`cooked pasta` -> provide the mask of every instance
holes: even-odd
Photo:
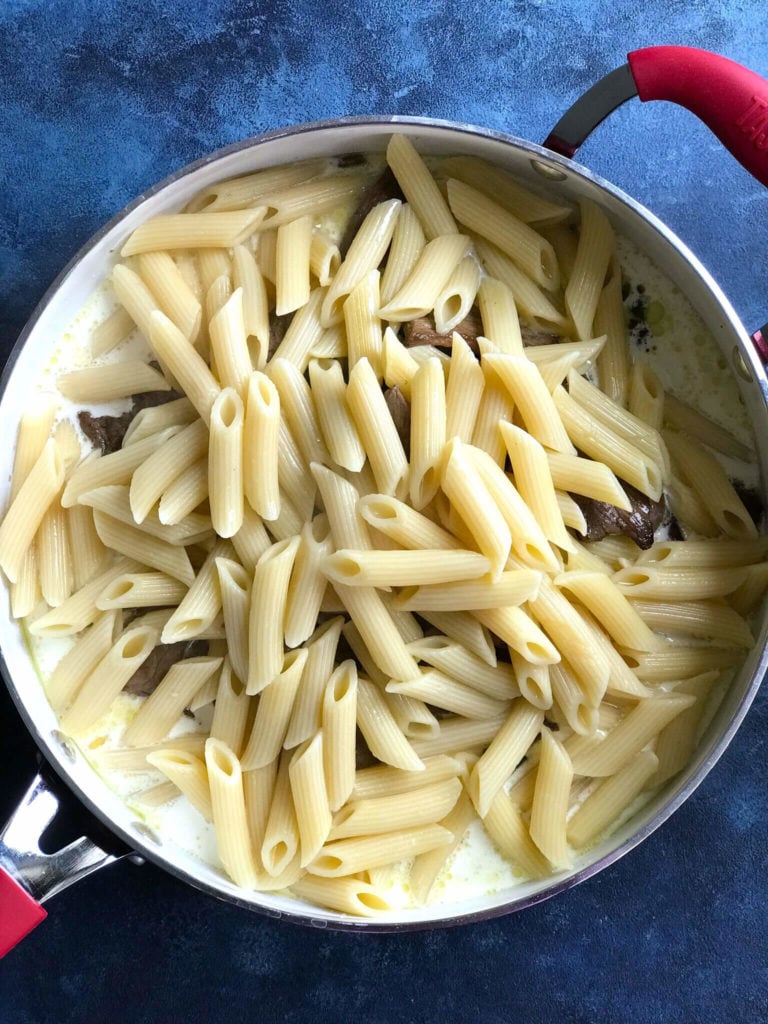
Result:
[[[276,890],[345,914],[374,915],[389,910],[401,876],[411,905],[438,898],[434,882],[449,875],[456,850],[483,828],[517,877],[535,879],[579,865],[585,851],[691,762],[728,679],[754,641],[752,612],[768,585],[768,549],[725,459],[754,460],[744,441],[666,391],[651,353],[643,363],[627,342],[620,254],[605,214],[587,202],[577,210],[530,192],[497,166],[471,157],[423,158],[406,136],[394,136],[384,154],[365,156],[351,173],[342,162],[315,160],[210,185],[181,211],[152,218],[130,235],[111,280],[119,306],[92,335],[91,357],[75,352],[57,376],[58,396],[83,408],[79,431],[70,406],[47,396],[32,403],[19,428],[8,507],[0,528],[0,568],[11,583],[11,607],[34,647],[53,638],[66,641],[44,688],[62,727],[101,770],[132,772],[142,787],[130,796],[137,813],[191,804],[214,837],[220,869],[242,888]],[[91,406],[135,396],[137,409],[118,404],[103,455],[84,446]],[[686,539],[669,541],[647,507],[669,502]],[[389,195],[372,204],[368,188],[386,158]],[[624,533],[596,540],[595,505]]]

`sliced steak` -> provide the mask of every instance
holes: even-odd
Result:
[[[586,539],[590,541],[600,540],[609,535],[623,534],[631,539],[644,551],[653,545],[655,531],[663,521],[666,507],[663,499],[659,501],[654,501],[625,482],[620,481],[632,505],[632,510],[628,512],[620,509],[613,505],[572,493],[572,496],[583,512],[587,525]]]

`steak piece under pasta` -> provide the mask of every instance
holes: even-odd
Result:
[[[385,400],[404,449],[406,457],[410,458],[410,436],[411,408],[409,403],[398,386],[384,390]]]
[[[575,494],[571,495],[583,512],[587,525],[586,539],[590,541],[600,540],[609,535],[623,534],[635,542],[641,549],[646,550],[653,545],[655,531],[664,519],[666,505],[664,500],[654,501],[624,481],[620,481],[632,505],[632,510],[628,512],[608,503]]]
[[[390,199],[399,199],[404,201],[405,197],[397,180],[391,170],[387,168],[363,193],[360,201],[350,217],[339,245],[340,252],[343,259],[366,216],[377,205]]]
[[[403,343],[408,347],[423,345],[431,345],[444,349],[451,349],[454,331],[442,334],[437,332],[433,315],[429,314],[405,324],[403,334]],[[465,341],[475,354],[479,353],[477,338],[483,335],[483,326],[478,307],[473,307],[465,318],[454,329]],[[524,347],[532,347],[559,343],[564,339],[552,330],[536,325],[521,323],[520,328]]]
[[[403,342],[408,348],[423,345],[432,345],[439,348],[450,350],[454,332],[442,334],[437,332],[433,316],[430,314],[404,324]],[[474,307],[464,319],[454,329],[467,343],[474,352],[478,353],[477,338],[482,335],[482,324],[479,311]]]
[[[205,656],[208,652],[208,641],[194,639],[170,644],[159,644],[154,648],[149,656],[124,686],[124,692],[146,697],[152,694],[174,663],[184,659]]]
[[[86,410],[78,411],[78,422],[82,431],[95,448],[100,449],[102,454],[109,454],[116,451],[121,447],[125,434],[133,419],[142,409],[162,405],[183,397],[181,393],[172,389],[168,391],[155,391],[132,395],[132,404],[129,410],[119,415],[109,415],[95,416]]]

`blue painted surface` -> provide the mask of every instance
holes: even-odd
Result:
[[[513,917],[462,929],[397,937],[338,935],[273,923],[200,896],[153,868],[120,865],[59,896],[50,906],[51,916],[0,968],[0,1021],[15,1024],[223,1022],[489,1022],[760,1022],[768,1020],[767,893],[768,821],[765,764],[768,701],[761,697],[725,757],[694,797],[657,833],[623,862],[554,901]],[[6,353],[45,287],[84,240],[121,206],[156,180],[214,148],[271,127],[349,113],[409,113],[472,121],[540,141],[569,102],[636,47],[664,42],[711,48],[767,74],[768,31],[764,0],[622,3],[579,0],[486,3],[432,0],[341,2],[127,2],[123,0],[5,0],[0,8],[0,340]],[[670,224],[714,272],[749,328],[768,320],[765,261],[768,196],[688,113],[665,105],[631,105],[616,114],[584,147],[579,159],[634,195]],[[31,771],[33,749],[3,691],[0,701],[0,749],[5,750],[0,811],[11,807]]]

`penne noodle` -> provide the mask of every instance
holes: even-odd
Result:
[[[480,271],[476,258],[467,254],[456,267],[442,290],[438,295],[433,306],[436,330],[441,334],[449,333],[468,316],[477,296],[480,283]]]
[[[472,437],[483,397],[485,385],[485,377],[483,371],[464,340],[458,333],[453,333],[452,352],[449,376],[445,396],[446,414],[445,436],[448,441],[456,437],[468,442]]]
[[[386,898],[375,886],[354,877],[348,878],[323,878],[307,873],[291,887],[294,895],[312,905],[318,905],[357,917],[375,918],[379,913],[392,909]]]
[[[429,825],[386,834],[367,837],[358,837],[329,843],[322,848],[314,861],[310,864],[311,874],[327,878],[335,878],[354,874],[361,870],[375,868],[410,858],[452,842],[452,833],[438,825]]]
[[[483,326],[483,333],[485,337],[492,340],[500,352],[521,356],[525,355],[517,310],[513,293],[507,283],[487,275],[480,284],[477,294],[477,298]]]
[[[605,345],[597,356],[597,367],[602,389],[612,400],[620,405],[625,405],[629,386],[630,360],[626,325],[622,295],[622,283],[620,269],[614,264],[607,282],[602,289],[598,299],[593,321],[593,328],[596,333],[606,337]]]
[[[706,510],[714,520],[721,532],[734,539],[741,540],[757,537],[757,529],[750,515],[717,459],[689,437],[674,431],[665,430],[663,436],[673,460],[684,467],[685,476]]]
[[[400,730],[383,694],[376,685],[361,676],[358,680],[357,724],[371,752],[378,760],[403,770],[420,772],[424,771],[424,765],[411,744]]]
[[[123,735],[122,742],[128,746],[146,746],[158,742],[167,736],[195,695],[221,666],[222,658],[200,657],[186,659],[173,664],[153,692],[144,701]]]
[[[284,189],[317,176],[323,171],[323,160],[303,160],[295,164],[265,168],[246,175],[215,183],[205,188],[193,198],[187,206],[187,212],[196,213],[202,210],[213,212],[251,207],[259,200],[269,196],[279,189]]]
[[[345,257],[329,286],[321,310],[320,319],[324,327],[329,327],[343,320],[343,307],[348,297],[369,272],[378,268],[390,244],[401,206],[400,200],[393,199],[377,204],[367,214],[350,245]]]
[[[0,526],[0,567],[12,583],[17,581],[23,560],[48,509],[57,498],[64,482],[64,464],[54,439],[46,441],[39,456],[32,466],[11,503]]]
[[[489,354],[483,361],[497,376],[508,392],[528,432],[546,448],[558,452],[573,454],[574,450],[556,405],[545,384],[537,367],[525,358],[507,354]]]
[[[107,547],[150,568],[166,573],[185,584],[190,585],[194,577],[193,570],[185,549],[168,543],[130,526],[98,510],[94,510],[94,524],[100,540]]]
[[[324,440],[332,459],[340,466],[352,472],[359,472],[365,463],[366,456],[355,426],[345,403],[346,387],[341,366],[338,360],[313,360],[309,364],[309,376],[319,424]]]
[[[274,877],[279,877],[295,859],[298,860],[299,836],[297,820],[292,797],[289,775],[289,757],[282,755],[274,785],[269,813],[264,831],[261,853],[262,862],[266,872]]]
[[[564,573],[554,579],[555,586],[568,591],[587,607],[617,645],[640,650],[657,650],[663,643],[644,622],[625,595],[627,590],[617,586],[618,582],[601,572],[576,571]]]
[[[471,772],[469,782],[469,793],[480,817],[484,817],[505,781],[517,766],[541,731],[543,720],[543,712],[530,706],[523,698],[512,703],[512,709]]]
[[[118,307],[103,321],[93,331],[90,338],[92,355],[96,357],[110,352],[126,339],[135,327],[134,321],[127,309]]]
[[[339,268],[341,261],[340,251],[337,245],[322,231],[315,229],[312,234],[310,248],[310,270],[321,286],[327,286]]]
[[[368,359],[378,378],[383,377],[382,326],[377,312],[381,304],[380,291],[380,275],[378,270],[374,269],[367,273],[351,291],[343,304],[344,323],[347,342],[348,365],[350,370],[362,357]]]
[[[410,204],[406,203],[401,206],[395,227],[386,266],[381,277],[380,288],[380,304],[387,304],[400,289],[411,273],[426,243],[425,235],[418,218]]]
[[[601,783],[579,807],[567,824],[568,838],[574,847],[585,847],[599,837],[633,802],[653,777],[659,765],[659,760],[655,753],[649,750],[642,750],[630,764]]]
[[[289,582],[299,544],[299,537],[274,543],[261,555],[255,567],[251,596],[249,624],[249,668],[247,680],[247,692],[252,695],[258,693],[271,683],[281,670],[283,654],[285,615]]]
[[[169,317],[190,341],[195,342],[201,329],[202,311],[200,302],[171,256],[167,253],[154,251],[142,254],[138,259],[138,266],[141,277],[154,296],[160,309]]]
[[[122,361],[61,374],[57,377],[57,386],[62,395],[73,402],[99,404],[139,393],[151,391],[169,391],[171,386],[163,376],[150,366],[139,360]]]
[[[397,323],[413,320],[426,315],[433,310],[437,301],[469,249],[470,241],[467,236],[455,234],[439,235],[426,243],[410,274],[389,301],[379,309],[378,314],[382,319]]]
[[[117,696],[131,677],[149,656],[160,639],[156,630],[139,625],[124,632],[95,666],[79,688],[71,704],[61,717],[60,723],[63,731],[71,735],[81,734],[93,725],[106,713]]]
[[[334,670],[324,690],[322,709],[322,729],[324,737],[323,755],[326,788],[330,810],[338,811],[349,799],[356,781],[356,736],[358,679],[356,664],[350,660],[342,663]]]
[[[604,463],[621,479],[632,485],[655,501],[659,499],[662,489],[662,470],[659,463],[648,458],[635,446],[626,440],[581,406],[559,386],[554,393],[554,402],[569,438],[577,448],[596,461]]]
[[[624,767],[664,728],[680,713],[695,704],[695,696],[668,694],[641,702],[631,711],[596,745],[573,757],[573,766],[576,774],[594,777],[604,777],[613,775]]]
[[[283,747],[297,694],[308,655],[306,650],[288,651],[284,658],[281,671],[263,692],[259,701],[249,738],[241,758],[244,770],[263,768],[275,761]]]
[[[749,625],[736,611],[717,601],[678,601],[668,602],[637,599],[632,603],[639,614],[652,629],[668,634],[680,634],[708,640],[716,646],[751,648],[754,641]]]
[[[194,809],[200,813],[207,821],[213,821],[213,811],[206,762],[190,750],[180,749],[178,737],[168,741],[163,747],[146,753],[146,762],[166,776],[187,799]],[[204,753],[202,743],[199,753]]]
[[[247,678],[248,668],[248,650],[249,644],[248,631],[250,596],[252,580],[249,572],[237,562],[224,556],[216,556],[215,561],[222,607],[228,654],[234,673],[241,679]]]
[[[328,464],[330,458],[321,436],[314,400],[308,384],[297,366],[283,358],[273,358],[269,364],[269,375],[278,392],[280,401],[280,409],[295,440],[302,457],[306,463],[318,462]]]
[[[244,744],[248,722],[251,716],[251,700],[241,681],[234,673],[229,658],[225,656],[219,677],[210,730],[211,736],[225,743],[240,757]]]
[[[299,745],[315,734],[322,726],[322,707],[324,691],[334,669],[334,665],[343,622],[340,616],[321,623],[305,644],[308,655],[300,687],[296,699],[284,744],[287,750]]]
[[[241,245],[233,248],[232,269],[233,285],[236,290],[242,291],[242,300],[243,322],[251,363],[257,369],[263,370],[267,361],[270,329],[269,324],[269,305],[265,283],[254,257],[247,247]]]
[[[206,424],[209,422],[211,408],[220,391],[220,386],[201,356],[176,326],[159,311],[154,311],[149,318],[148,336],[150,344],[157,357],[169,367],[170,372],[177,381]]]
[[[664,417],[664,408],[666,397],[659,377],[646,363],[637,361],[634,365],[631,374],[628,401],[628,411],[657,430],[661,430]]]
[[[536,597],[542,576],[534,570],[512,570],[502,573],[496,582],[489,577],[464,582],[421,585],[403,590],[396,599],[396,607],[410,611],[471,611],[520,605]]]
[[[296,814],[301,850],[300,866],[305,867],[314,860],[329,835],[332,819],[328,801],[323,764],[324,739],[321,731],[297,749],[291,760],[289,770],[290,785]]]
[[[166,443],[152,452],[147,459],[133,471],[130,487],[130,505],[135,523],[141,524],[169,485],[183,472],[188,469],[204,455],[208,447],[209,433],[203,420],[197,420],[168,439]]]
[[[516,485],[521,497],[532,513],[547,540],[567,551],[573,551],[573,543],[567,532],[557,500],[554,482],[550,470],[546,452],[542,445],[528,433],[510,423],[499,423],[499,429],[509,455]]]
[[[389,166],[421,226],[427,239],[431,240],[440,235],[455,233],[457,228],[444,198],[431,173],[409,139],[403,135],[392,135],[387,147],[386,158]]]
[[[550,868],[547,861],[533,841],[519,810],[507,794],[502,790],[496,795],[483,819],[483,823],[490,837],[499,849],[518,869],[525,877],[539,878],[549,873]]]
[[[254,209],[222,212],[187,214],[167,214],[154,216],[135,229],[121,250],[122,257],[161,250],[215,247],[226,248],[240,244],[253,233],[265,217],[266,208],[258,207]]]
[[[699,442],[727,456],[749,462],[755,457],[752,449],[734,437],[722,427],[691,406],[679,400],[669,393],[664,393],[663,418],[664,425],[674,430],[696,438]]]
[[[555,291],[559,285],[559,270],[554,250],[550,243],[530,227],[492,199],[461,181],[449,179],[447,185],[448,201],[452,212],[459,223],[496,246],[516,264],[520,270],[542,288]]]
[[[391,682],[386,685],[386,692],[393,694],[403,694],[465,718],[482,720],[502,715],[506,709],[505,703],[490,697],[449,677],[435,669],[428,669],[407,682]]]
[[[532,840],[554,868],[563,869],[570,867],[572,862],[566,838],[566,817],[573,774],[573,767],[569,757],[562,744],[547,727],[541,729],[541,747],[531,810],[530,833]]]
[[[431,783],[409,792],[350,801],[336,816],[329,837],[331,842],[349,837],[379,835],[394,831],[437,823],[449,814],[461,794],[462,788],[459,778],[451,778]]]
[[[403,447],[373,369],[367,359],[363,358],[358,361],[350,371],[347,392],[347,404],[359,437],[370,463],[378,490],[384,493],[402,497],[406,490],[408,478],[408,465]]]
[[[458,580],[476,579],[489,571],[489,560],[478,553],[469,551],[421,550],[416,555],[408,551],[383,551],[340,549],[325,558],[322,571],[330,581],[356,587],[381,587],[447,583]]]
[[[248,384],[253,368],[247,340],[244,316],[244,296],[242,288],[237,288],[220,307],[210,320],[209,327],[212,360],[215,364],[218,378],[224,388],[229,387],[234,389],[241,399],[245,400]]]
[[[564,293],[565,307],[575,326],[577,335],[581,340],[593,337],[595,313],[615,246],[614,234],[607,217],[597,205],[583,199],[580,203],[581,222],[578,246],[574,266]]]
[[[521,220],[527,223],[543,222],[549,224],[558,223],[568,218],[572,212],[569,206],[554,203],[525,188],[504,170],[486,161],[475,157],[463,156],[455,156],[441,160],[439,167],[441,175],[461,181],[490,196]]]
[[[310,295],[310,254],[312,239],[312,218],[307,214],[294,220],[281,224],[277,229],[276,256],[276,315],[280,316],[294,311],[305,305]]]
[[[332,544],[327,517],[321,514],[302,526],[300,541],[288,590],[284,635],[286,647],[294,648],[305,641],[312,635],[318,618],[327,581],[322,567],[332,548]]]
[[[213,818],[219,856],[228,874],[237,884],[249,889],[255,888],[257,878],[257,865],[250,839],[246,810],[241,766],[234,752],[225,742],[212,737],[206,742],[205,759],[208,774]]]

